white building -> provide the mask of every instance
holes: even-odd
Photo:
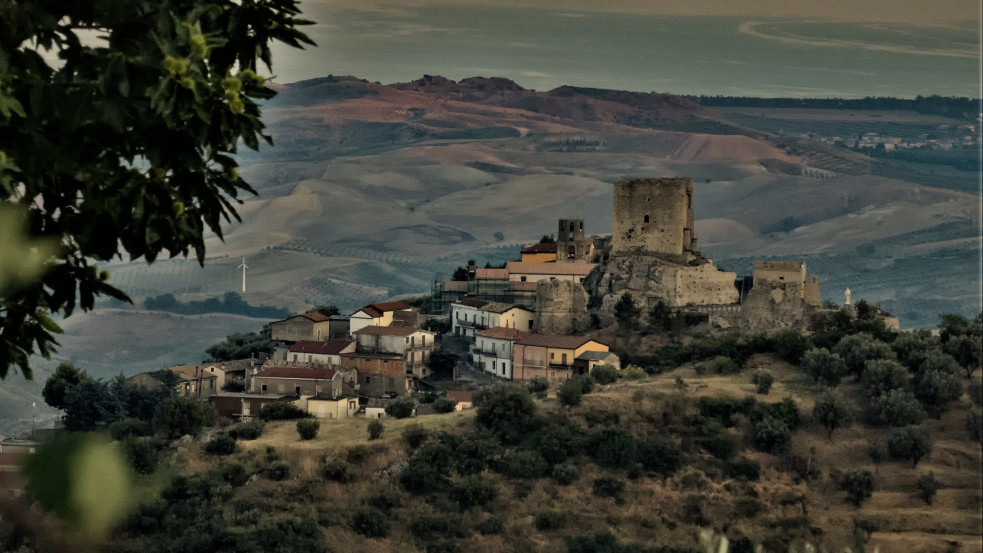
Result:
[[[513,363],[513,346],[515,342],[531,333],[513,328],[495,327],[475,332],[476,341],[471,350],[473,363],[475,367],[498,377],[511,380],[513,373],[512,367]]]
[[[351,334],[367,326],[387,326],[393,323],[394,317],[394,313],[400,311],[414,311],[402,301],[389,302],[370,304],[352,314],[349,319],[349,328]]]
[[[340,354],[355,352],[356,345],[354,340],[336,339],[324,342],[316,341],[299,341],[289,347],[286,360],[292,363],[308,363],[332,365],[339,365],[341,361]]]

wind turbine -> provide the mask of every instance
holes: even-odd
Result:
[[[241,265],[237,267],[237,269],[242,268],[242,293],[246,293],[246,270],[248,267],[246,264],[246,258],[243,256]]]

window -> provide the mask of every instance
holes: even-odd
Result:
[[[556,353],[552,352],[550,354],[550,359],[551,361],[554,360],[555,356],[555,354]]]
[[[527,281],[527,277],[525,276],[521,276],[520,279],[521,282],[525,282]]]
[[[295,395],[300,396],[301,389],[300,386],[295,386],[294,391],[295,391]]]
[[[650,219],[649,215],[645,215],[644,218],[644,223],[649,223]]]
[[[528,329],[531,330],[532,330],[533,326],[533,321],[531,320],[529,321],[528,322]]]
[[[267,386],[266,384],[262,384],[261,386],[261,390],[263,393],[267,392]]]

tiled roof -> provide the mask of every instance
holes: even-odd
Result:
[[[346,394],[342,394],[337,396],[322,395],[318,395],[308,398],[309,400],[320,401],[339,401],[347,399],[356,399],[357,396]]]
[[[593,263],[582,262],[560,263],[532,262],[523,262],[511,261],[507,263],[507,270],[509,274],[568,275],[586,275],[597,265]]]
[[[446,395],[446,399],[460,403],[469,403],[473,402],[473,395],[471,391],[448,391]]]
[[[468,283],[465,281],[444,281],[444,291],[467,291],[468,287]]]
[[[475,278],[479,280],[484,279],[507,279],[509,273],[507,269],[502,269],[480,268],[475,270]]]
[[[531,334],[530,332],[520,330],[512,328],[498,327],[493,327],[475,333],[476,336],[496,339],[517,340]]]
[[[314,322],[320,322],[329,321],[330,317],[316,311],[312,311],[299,315],[310,320]]]
[[[327,368],[311,368],[289,367],[273,367],[262,370],[252,378],[277,378],[300,379],[307,379],[330,380],[336,373],[335,369]]]
[[[617,357],[615,354],[609,351],[605,352],[593,351],[586,351],[577,356],[576,358],[585,360],[598,361],[608,359],[613,356]]]
[[[203,368],[196,365],[180,365],[168,368],[169,371],[175,374],[184,380],[192,380],[216,378],[215,374],[210,372],[201,370]]]
[[[502,302],[486,302],[488,303],[479,309],[483,311],[501,314],[515,308],[531,311],[531,309],[525,307]]]
[[[583,336],[553,335],[533,334],[531,333],[517,340],[517,344],[535,346],[574,349],[590,341],[591,337]]]
[[[480,308],[490,303],[486,300],[477,299],[477,298],[466,297],[460,299],[455,303],[466,306],[476,308]]]
[[[298,341],[287,350],[291,353],[304,353],[328,355],[335,355],[340,353],[354,342],[342,339],[335,339],[326,341]]]
[[[554,242],[550,243],[538,243],[530,246],[521,250],[521,254],[531,254],[550,253],[555,254],[557,251],[557,244]]]
[[[408,336],[411,334],[418,332],[426,332],[432,335],[432,332],[424,331],[414,327],[404,326],[367,326],[354,332],[354,334],[359,335],[397,336]]]

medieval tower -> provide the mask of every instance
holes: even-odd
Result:
[[[558,230],[556,241],[557,245],[556,262],[581,262],[588,261],[592,248],[592,240],[584,234],[584,219],[559,219]]]
[[[693,183],[692,178],[674,178],[625,179],[615,183],[613,196],[614,212],[611,249],[612,254],[653,254],[683,263],[694,249]]]

